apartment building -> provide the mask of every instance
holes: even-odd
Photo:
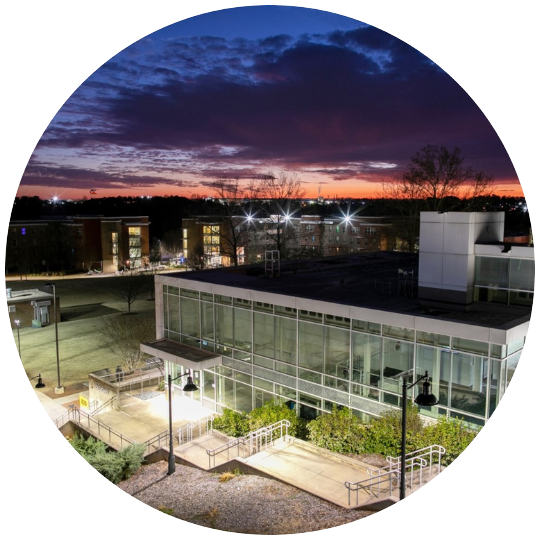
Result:
[[[210,267],[235,265],[235,253],[238,265],[263,261],[267,250],[278,250],[282,259],[327,256],[351,253],[369,252],[390,249],[394,246],[388,236],[389,218],[332,217],[314,216],[309,215],[293,216],[270,215],[266,217],[248,216],[238,216],[225,218],[221,216],[200,216],[183,220],[183,255],[186,260],[195,253],[202,261],[202,266]]]
[[[57,272],[82,271],[92,269],[107,272],[113,272],[125,267],[136,268],[148,264],[149,250],[149,220],[147,216],[108,217],[98,216],[75,216],[34,220],[10,221],[6,246],[6,274],[33,274]]]

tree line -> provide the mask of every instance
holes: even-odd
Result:
[[[207,181],[205,185],[211,196],[194,195],[190,198],[177,196],[161,197],[118,197],[92,198],[55,204],[35,197],[15,198],[11,219],[34,219],[51,215],[148,215],[150,219],[150,233],[154,254],[159,258],[158,243],[176,252],[181,238],[182,220],[194,216],[219,216],[225,225],[222,241],[222,247],[233,264],[238,264],[238,249],[246,240],[246,229],[241,225],[251,216],[263,217],[273,222],[271,242],[280,253],[286,252],[291,232],[287,227],[287,219],[300,212],[305,215],[337,215],[360,210],[353,200],[337,200],[330,204],[308,204],[303,200],[306,190],[300,172],[293,170],[278,170],[247,177],[233,173],[220,175]],[[444,146],[427,145],[414,154],[402,171],[382,181],[378,197],[362,200],[361,216],[390,216],[393,226],[393,234],[399,235],[405,250],[415,251],[419,233],[419,217],[421,211],[506,211],[506,226],[510,234],[527,234],[530,228],[529,212],[516,211],[516,198],[499,196],[492,177],[467,165],[459,148],[449,149]]]

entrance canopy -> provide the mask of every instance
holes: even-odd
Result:
[[[211,352],[207,351],[169,339],[161,339],[140,344],[140,350],[145,353],[162,359],[184,367],[190,370],[198,371],[222,365],[222,356]]]

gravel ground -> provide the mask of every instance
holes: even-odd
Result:
[[[154,509],[159,509],[187,522],[223,531],[251,534],[291,534],[315,531],[335,527],[369,516],[372,512],[345,509],[327,502],[312,495],[278,481],[253,475],[216,474],[189,467],[177,465],[174,475],[167,476],[167,462],[161,462],[144,466],[132,477],[117,486]]]

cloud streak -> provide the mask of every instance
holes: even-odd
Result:
[[[208,178],[227,170],[246,171],[284,167],[307,171],[317,185],[324,179],[337,182],[347,179],[375,182],[399,170],[419,148],[429,143],[460,147],[467,163],[499,178],[517,178],[504,147],[482,112],[453,79],[419,52],[390,35],[360,23],[354,30],[302,35],[298,37],[278,33],[259,39],[229,39],[209,36],[181,37],[181,22],[177,36],[155,34],[127,48],[100,68],[66,102],[42,137],[24,175],[22,186],[69,185],[73,188],[151,186],[153,182],[181,188],[193,184],[193,177]]]

